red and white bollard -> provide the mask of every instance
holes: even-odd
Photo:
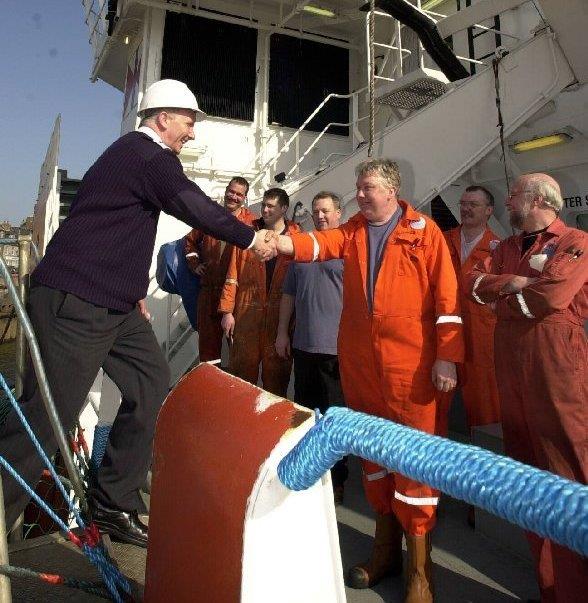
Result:
[[[293,492],[283,486],[276,475],[277,465],[314,423],[314,413],[256,387],[207,364],[201,364],[182,379],[168,397],[159,415],[155,439],[145,596],[146,603],[174,602],[263,603],[343,603],[345,596],[335,512],[329,473],[307,491]]]

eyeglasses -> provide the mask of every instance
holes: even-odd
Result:
[[[507,196],[507,200],[511,200],[513,198],[518,195],[531,194],[530,191],[522,190],[524,191],[511,191]]]
[[[460,201],[459,203],[459,207],[462,208],[472,208],[474,209],[483,207],[487,207],[490,205],[486,204],[481,204],[473,202],[465,201]]]

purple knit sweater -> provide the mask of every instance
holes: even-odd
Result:
[[[191,226],[242,248],[247,248],[253,240],[254,230],[232,216],[229,212],[206,196],[201,189],[184,175],[179,159],[170,150],[164,149],[143,133],[132,132],[121,137],[108,148],[87,172],[83,179],[69,215],[53,236],[40,263],[33,273],[33,280],[46,286],[68,292],[94,304],[127,313],[147,293],[149,272],[160,210],[170,214]]]

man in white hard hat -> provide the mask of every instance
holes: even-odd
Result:
[[[194,124],[205,117],[195,97],[185,84],[172,80],[161,80],[148,87],[140,105],[141,127],[121,137],[109,147],[85,174],[68,216],[49,243],[45,255],[32,275],[28,309],[37,337],[59,415],[66,431],[72,429],[98,370],[102,367],[122,392],[122,404],[112,428],[102,465],[95,473],[88,495],[95,523],[103,531],[120,540],[142,546],[147,544],[147,529],[137,516],[144,508],[139,492],[146,479],[156,418],[169,386],[170,373],[141,302],[146,295],[159,214],[161,210],[203,231],[243,249],[252,248],[263,260],[275,256],[275,248],[264,242],[264,232],[257,233],[206,196],[199,187],[184,175],[178,156],[184,144],[194,138]],[[0,452],[31,485],[38,482],[43,466],[13,412],[0,430]],[[20,405],[47,453],[51,454],[58,448],[45,413],[33,371],[29,369]],[[7,523],[11,527],[29,499],[13,479],[3,475]]]

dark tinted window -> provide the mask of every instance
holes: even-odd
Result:
[[[162,56],[161,77],[175,79],[185,82],[195,94],[201,108],[212,116],[253,121],[254,114],[256,49],[257,43],[257,31],[251,28],[178,13],[168,12],[166,18]]]
[[[272,34],[270,42],[270,66],[269,123],[276,123],[285,127],[298,128],[318,106],[329,93],[338,93],[347,94],[349,90],[349,54],[348,50],[330,45],[279,34]],[[312,131],[321,131],[329,122],[347,123],[349,119],[349,103],[347,99],[331,99],[306,128]],[[348,128],[330,128],[328,132],[348,135]]]

